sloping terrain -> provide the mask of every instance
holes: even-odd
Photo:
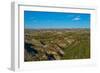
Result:
[[[27,61],[38,61],[53,60],[57,60],[72,59],[83,59],[90,58],[90,30],[88,29],[45,29],[35,30],[29,29],[25,29],[24,40],[25,40],[24,43],[24,60]]]

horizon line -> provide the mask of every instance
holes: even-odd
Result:
[[[38,29],[36,30],[41,29],[91,29],[87,27],[86,28],[82,27],[84,28],[23,28],[26,29]]]

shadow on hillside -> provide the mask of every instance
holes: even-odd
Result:
[[[25,42],[24,45],[25,50],[30,54],[34,55],[33,56],[37,54],[39,52],[37,50],[33,48],[31,43],[29,43]]]

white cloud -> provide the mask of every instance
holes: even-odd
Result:
[[[79,21],[80,20],[80,16],[76,16],[78,17],[75,17],[71,20],[75,21]]]

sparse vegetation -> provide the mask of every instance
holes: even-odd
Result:
[[[25,42],[24,47],[25,48],[24,55],[24,60],[27,61],[37,61],[52,60],[60,60],[75,59],[85,59],[90,58],[90,29],[39,29],[35,30],[31,29],[25,29],[24,40],[25,38],[24,44]]]

